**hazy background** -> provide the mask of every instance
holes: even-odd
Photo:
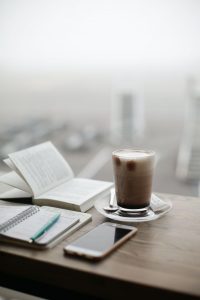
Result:
[[[50,0],[46,1],[42,0],[0,0],[0,121],[2,136],[7,128],[11,128],[30,119],[47,118],[53,122],[63,120],[78,130],[85,126],[93,126],[92,129],[104,134],[110,130],[111,114],[111,100],[120,86],[128,85],[136,94],[140,96],[144,104],[144,121],[145,129],[141,142],[130,142],[131,146],[141,146],[155,148],[159,153],[162,163],[158,167],[155,183],[155,191],[194,195],[198,194],[197,184],[186,184],[177,179],[175,173],[177,156],[184,126],[186,106],[189,98],[188,83],[191,77],[200,78],[200,0],[103,0],[99,1],[91,0]],[[73,167],[78,174],[91,157],[91,148],[84,152],[66,153]],[[95,176],[99,178],[111,179],[111,166]],[[102,148],[102,142],[101,146],[96,145],[92,151],[93,155]],[[8,134],[8,139],[6,143],[12,142],[13,136]],[[123,144],[112,144],[111,148],[117,146],[123,147]]]

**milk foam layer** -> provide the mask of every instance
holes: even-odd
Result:
[[[113,159],[118,167],[121,166],[115,171],[122,173],[126,172],[127,167],[130,171],[131,167],[133,171],[134,168],[134,174],[130,173],[130,172],[125,176],[135,176],[146,173],[152,172],[152,170],[154,167],[154,163],[155,153],[152,151],[144,151],[130,150],[127,149],[123,150],[118,150],[113,152]]]
[[[145,150],[143,153],[143,151],[124,149],[126,150],[121,150],[115,151],[114,150],[113,155],[117,156],[121,159],[143,159],[148,157],[154,155],[154,152],[149,151],[145,152]]]

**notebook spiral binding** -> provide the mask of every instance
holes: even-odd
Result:
[[[18,224],[22,222],[26,219],[38,212],[40,210],[39,207],[35,206],[32,206],[30,207],[24,211],[0,225],[0,233],[3,233],[7,231],[13,227],[14,227]]]

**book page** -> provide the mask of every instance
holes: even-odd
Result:
[[[19,189],[23,191],[28,192],[31,196],[33,193],[31,189],[28,185],[18,174],[13,171],[8,173],[7,173],[1,176],[0,177],[0,182],[8,185]]]
[[[20,172],[19,171],[15,166],[12,161],[8,158],[6,159],[3,160],[3,161],[10,169],[14,171],[20,176],[21,176]]]
[[[42,144],[32,147],[10,154],[9,157],[14,164],[28,183],[33,191],[33,195],[36,197],[45,192],[55,187],[72,178],[73,174],[72,170],[68,164],[62,156],[53,145],[50,141]]]
[[[12,188],[11,190],[4,192],[0,194],[0,199],[8,200],[12,199],[10,200],[15,200],[16,198],[16,202],[19,198],[21,200],[25,198],[32,198],[32,194],[29,193],[22,190],[16,188]]]
[[[112,186],[113,184],[109,182],[88,179],[78,178],[73,178],[73,179],[65,183],[42,195],[36,199],[51,199],[56,201],[57,200],[69,203],[80,205],[91,198]],[[47,203],[48,206],[48,200],[46,203]]]

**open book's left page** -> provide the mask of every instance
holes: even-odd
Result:
[[[0,177],[0,182],[6,184],[10,186],[18,189],[27,193],[29,193],[29,196],[33,194],[31,189],[27,183],[23,180],[21,176],[16,173],[15,171],[11,171],[11,172],[5,174]]]
[[[32,147],[8,155],[10,159],[22,176],[31,188],[35,197],[39,196],[41,194],[50,190],[55,187],[72,178],[73,178],[73,174],[72,170],[68,164],[62,156],[53,145],[51,142],[48,142]]]

